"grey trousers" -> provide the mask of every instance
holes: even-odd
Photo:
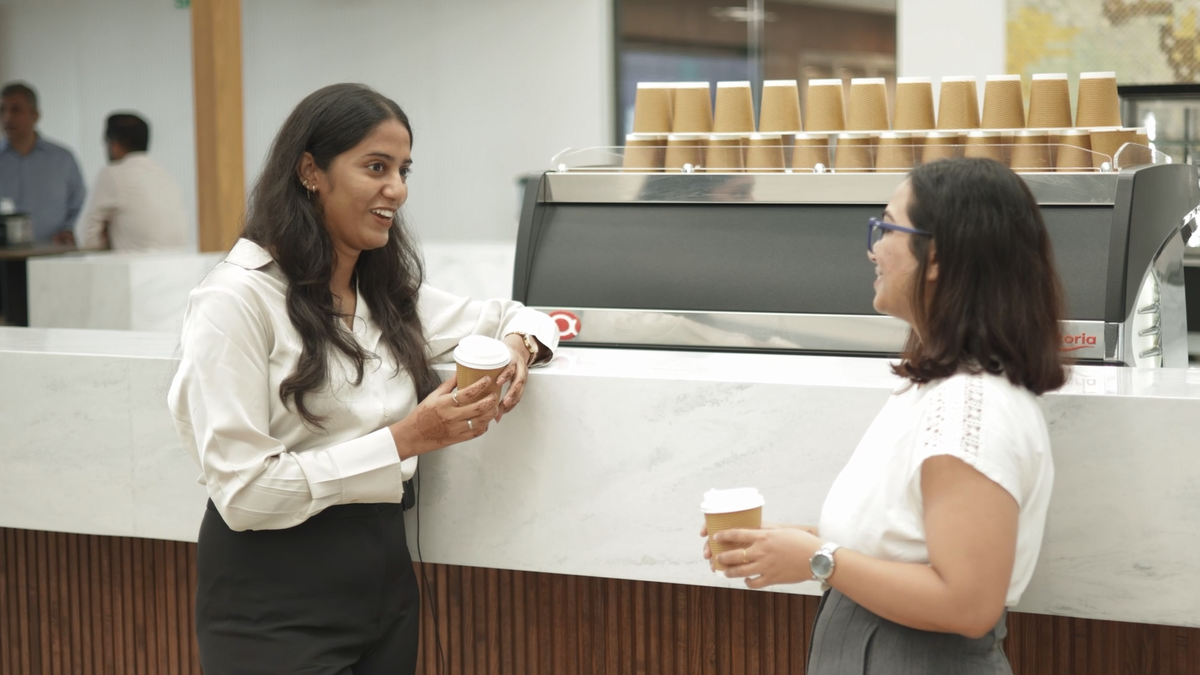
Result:
[[[959,635],[925,631],[909,628],[881,618],[858,604],[835,589],[830,589],[822,599],[810,644],[807,675],[935,675],[943,673],[957,675],[1012,675],[1012,670],[1001,645],[1006,634],[1006,612],[990,633],[976,640]]]

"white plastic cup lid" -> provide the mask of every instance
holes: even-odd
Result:
[[[474,335],[463,338],[454,351],[454,358],[457,363],[466,367],[481,370],[491,370],[507,366],[511,360],[512,354],[508,346],[502,341],[487,337]]]
[[[763,496],[754,488],[736,488],[727,490],[711,489],[705,493],[701,506],[702,513],[732,513],[762,507],[765,503]]]

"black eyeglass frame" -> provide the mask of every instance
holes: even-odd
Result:
[[[868,219],[867,248],[869,253],[873,253],[873,242],[874,232],[879,229],[903,232],[921,236],[934,236],[931,232],[913,228],[906,227],[884,221],[879,218],[872,217]]]

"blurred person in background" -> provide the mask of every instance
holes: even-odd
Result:
[[[30,85],[14,81],[0,88],[0,125],[3,129],[4,140],[0,142],[0,198],[12,199],[17,211],[31,215],[35,240],[43,243],[74,244],[73,230],[85,198],[85,189],[78,163],[71,151],[42,137],[35,128],[40,117],[37,94]]]
[[[114,113],[107,118],[105,136],[109,162],[98,174],[91,195],[78,226],[78,240],[81,248],[97,249],[110,248],[115,251],[139,251],[183,248],[186,243],[187,218],[181,188],[167,169],[146,154],[149,146],[149,125],[141,117],[128,113]]]

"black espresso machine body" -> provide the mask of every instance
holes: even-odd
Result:
[[[874,270],[866,255],[867,220],[878,216],[905,175],[896,173],[828,174],[668,174],[572,171],[549,172],[528,182],[518,235],[513,298],[555,315],[571,345],[885,356],[897,355],[907,335],[907,325],[872,310]],[[1113,172],[1021,174],[1042,208],[1066,293],[1067,315],[1062,327],[1064,350],[1081,362],[1152,366],[1187,366],[1186,312],[1183,285],[1184,242],[1194,234],[1200,182],[1196,166],[1160,163]]]

